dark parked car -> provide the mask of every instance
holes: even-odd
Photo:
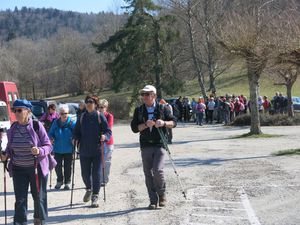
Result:
[[[300,112],[300,97],[292,97],[293,106],[294,112]]]
[[[57,107],[57,105],[56,101],[52,100],[32,100],[30,101],[33,106],[32,111],[32,112],[35,117],[39,119],[46,111],[47,113],[47,109],[50,104],[55,104]]]

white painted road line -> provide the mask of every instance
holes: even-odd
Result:
[[[191,216],[200,217],[209,217],[216,218],[231,219],[240,219],[244,220],[248,218],[236,216],[232,216],[221,215],[207,214],[191,214]]]
[[[250,222],[251,224],[252,225],[261,225],[261,224],[258,219],[251,205],[247,195],[243,187],[241,189],[241,194],[240,196],[245,209],[246,209],[247,214]]]
[[[198,199],[196,200],[203,201],[212,202],[216,203],[229,204],[244,204],[241,202],[227,201],[216,200],[212,199]]]
[[[201,209],[216,210],[235,211],[245,211],[246,209],[233,208],[217,207],[201,206],[197,206],[199,207],[193,207],[193,209]]]

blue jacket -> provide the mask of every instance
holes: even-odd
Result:
[[[75,126],[75,122],[70,120],[72,119],[69,116],[66,121],[63,124],[60,119],[55,120],[52,125],[48,134],[50,139],[54,139],[53,150],[56,153],[64,154],[65,153],[72,153],[73,148],[72,141],[72,134]]]
[[[110,138],[112,133],[109,127],[106,119],[103,113],[98,113],[96,110],[90,113],[86,111],[77,121],[75,129],[73,133],[73,139],[80,141],[80,156],[89,157],[100,157],[100,138],[103,133],[106,137],[107,142]]]

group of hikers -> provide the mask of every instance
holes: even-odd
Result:
[[[8,142],[5,151],[1,152],[1,160],[12,178],[15,197],[14,225],[27,225],[27,215],[28,211],[27,200],[29,185],[34,202],[34,225],[46,224],[48,214],[47,201],[47,182],[52,169],[55,168],[57,179],[55,189],[73,190],[74,183],[71,184],[72,170],[74,175],[75,150],[79,148],[80,156],[81,176],[86,189],[83,198],[83,202],[91,202],[91,207],[99,207],[98,200],[101,185],[105,187],[109,179],[112,152],[114,147],[114,142],[112,134],[114,116],[108,112],[108,101],[104,99],[99,100],[99,96],[89,95],[80,104],[77,114],[77,121],[72,121],[68,113],[68,105],[61,105],[57,111],[55,105],[49,105],[47,113],[41,117],[39,121],[32,119],[32,104],[25,99],[17,99],[13,104],[13,109],[17,121],[13,123],[7,132]],[[157,101],[156,88],[151,85],[147,85],[139,91],[143,104],[135,109],[131,124],[131,128],[134,133],[139,133],[141,153],[146,186],[150,200],[149,209],[166,206],[166,184],[164,174],[164,160],[166,145],[164,138],[167,134],[167,130],[176,126],[176,118],[165,104],[161,104]]]
[[[250,102],[245,95],[242,94],[238,96],[232,95],[227,94],[223,96],[217,96],[213,92],[209,97],[205,98],[201,97],[197,100],[193,97],[191,101],[186,97],[182,98],[181,96],[178,97],[174,104],[172,104],[173,111],[179,121],[186,122],[193,121],[198,125],[202,126],[205,121],[207,125],[208,124],[212,124],[214,120],[217,123],[223,123],[227,125],[231,122],[238,116],[244,114],[251,111]],[[283,114],[287,112],[288,101],[286,96],[283,96],[281,92],[276,92],[274,97],[270,101],[267,96],[259,96],[257,101],[259,112],[264,113],[275,114],[279,113]]]

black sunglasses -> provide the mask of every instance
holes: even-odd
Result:
[[[14,109],[13,112],[16,113],[22,113],[23,109]]]
[[[84,102],[87,104],[90,103],[91,104],[95,103],[95,101],[91,99],[88,100]]]
[[[60,113],[60,115],[67,115],[69,113]]]
[[[150,93],[142,93],[139,95],[144,96],[150,96]]]

